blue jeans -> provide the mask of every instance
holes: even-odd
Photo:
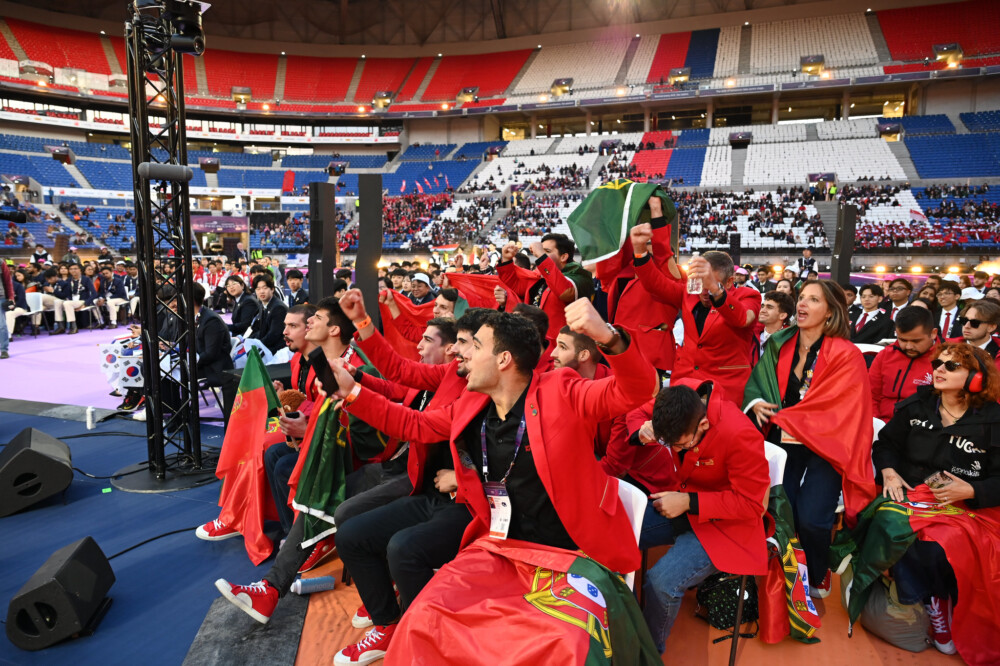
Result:
[[[897,586],[899,601],[904,604],[929,603],[929,598],[933,596],[939,598],[957,600],[958,595],[957,584],[954,571],[947,559],[944,549],[936,542],[917,539],[907,550],[902,558],[890,569]]]
[[[284,442],[279,442],[270,446],[264,453],[264,467],[283,532],[287,535],[291,529],[294,519],[294,513],[288,505],[289,488],[288,483],[298,459],[299,452],[291,448]]]
[[[804,445],[781,445],[788,455],[785,467],[783,485],[794,514],[795,528],[807,560],[808,576],[811,585],[821,585],[829,568],[829,552],[839,495],[842,487],[841,477],[831,465]]]
[[[649,500],[643,518],[638,546],[641,551],[653,547],[671,544],[674,540],[670,520],[658,512],[653,506],[653,500]]]
[[[0,298],[0,351],[8,351],[9,345],[9,333],[6,322],[6,307],[9,300]]]
[[[646,573],[644,582],[645,606],[643,613],[648,627],[658,650],[663,654],[666,642],[680,609],[684,595],[688,589],[699,584],[712,574],[718,571],[711,561],[694,532],[686,532],[675,538],[673,547]],[[671,523],[666,522],[668,530]]]

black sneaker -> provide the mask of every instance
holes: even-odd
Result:
[[[144,404],[145,398],[143,394],[139,391],[131,388],[126,395],[125,399],[118,408],[118,411],[125,411],[129,412],[134,411]]]

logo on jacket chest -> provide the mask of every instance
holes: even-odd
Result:
[[[932,384],[932,374],[928,372],[929,373],[925,373],[924,377],[915,377],[913,380],[913,384],[917,386],[926,386]]]

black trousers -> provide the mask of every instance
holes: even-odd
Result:
[[[457,555],[465,529],[472,520],[467,505],[454,503],[442,494],[436,492],[400,498],[381,508],[369,511],[348,521],[337,533],[338,553],[351,574],[365,607],[376,625],[385,625],[395,622],[432,577],[435,569],[444,565]],[[400,598],[398,603],[393,588],[394,581],[399,591]]]

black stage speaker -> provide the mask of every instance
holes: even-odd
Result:
[[[43,649],[75,635],[92,633],[110,604],[106,594],[116,579],[106,556],[90,536],[57,550],[32,576],[17,593],[9,604],[5,632],[12,643],[25,650]]]
[[[336,186],[326,182],[314,182],[309,184],[310,214],[309,293],[309,302],[316,305],[322,297],[332,294],[332,282],[334,278],[334,271],[339,264],[339,241],[336,223],[337,215],[335,199],[336,195]]]
[[[0,452],[0,517],[10,515],[63,491],[70,485],[73,475],[70,448],[61,441],[33,428],[25,428]]]
[[[839,284],[849,284],[854,246],[857,215],[858,210],[856,206],[848,204],[839,204],[838,209],[838,216],[831,268],[831,279]]]
[[[741,233],[729,233],[729,240],[730,244],[729,253],[736,267],[741,265]]]
[[[359,205],[358,248],[355,266],[355,284],[363,293],[366,310],[377,326],[379,321],[377,265],[382,255],[383,225],[383,195],[381,174],[359,174]]]

